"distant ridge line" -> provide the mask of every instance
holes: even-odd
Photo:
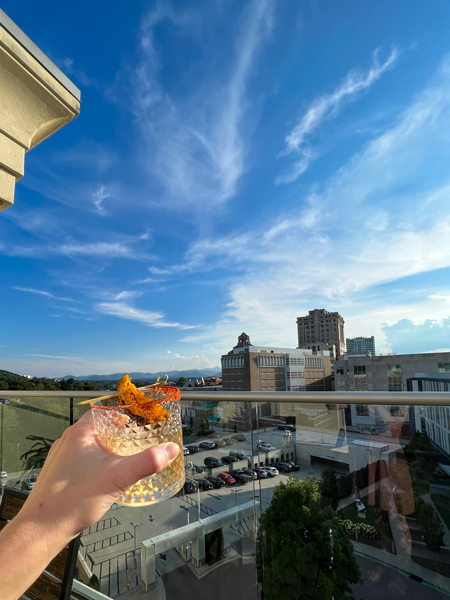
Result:
[[[221,377],[221,367],[215,367],[213,368],[207,368],[199,370],[171,371],[160,371],[152,373],[136,372],[123,372],[104,375],[91,375],[81,376],[67,375],[60,378],[66,380],[70,378],[80,381],[119,381],[125,374],[129,374],[132,380],[152,380],[157,379],[158,376],[165,374],[169,375],[169,380],[179,379],[180,377],[191,378],[197,378],[213,376],[217,376]]]

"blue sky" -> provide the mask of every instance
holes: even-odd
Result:
[[[261,0],[156,1],[68,3],[3,0],[2,8],[82,90],[81,116],[26,155],[25,176],[16,186],[16,205],[0,214],[0,308],[4,316],[0,339],[0,367],[21,373],[52,376],[215,367],[244,330],[257,345],[296,346],[296,318],[317,307],[343,314],[346,335],[375,335],[378,352],[425,352],[450,348],[450,43],[450,4],[434,0],[426,3],[392,2]]]

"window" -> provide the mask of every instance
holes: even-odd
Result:
[[[401,365],[397,364],[395,365],[387,365],[388,390],[394,392],[399,391],[403,391],[402,378],[402,372]]]
[[[356,412],[357,416],[369,416],[369,406],[367,405],[356,405]]]
[[[366,365],[354,365],[355,391],[367,391],[367,386]]]
[[[438,363],[438,372],[443,373],[450,372],[450,363]]]
[[[339,375],[344,375],[344,369],[340,367],[339,366],[336,370],[336,374]]]

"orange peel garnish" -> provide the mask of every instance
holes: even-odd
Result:
[[[159,404],[158,399],[150,399],[145,393],[141,391],[131,382],[131,379],[127,373],[120,381],[117,389],[119,401],[121,405],[126,406],[128,410],[138,417],[146,418],[149,422],[156,423],[169,420],[170,414]]]

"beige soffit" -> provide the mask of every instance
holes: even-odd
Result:
[[[70,81],[9,18],[4,12],[0,9],[0,211],[12,205],[14,201],[15,182],[24,175],[24,161],[25,153],[55,132],[78,115],[80,111],[80,92]]]

